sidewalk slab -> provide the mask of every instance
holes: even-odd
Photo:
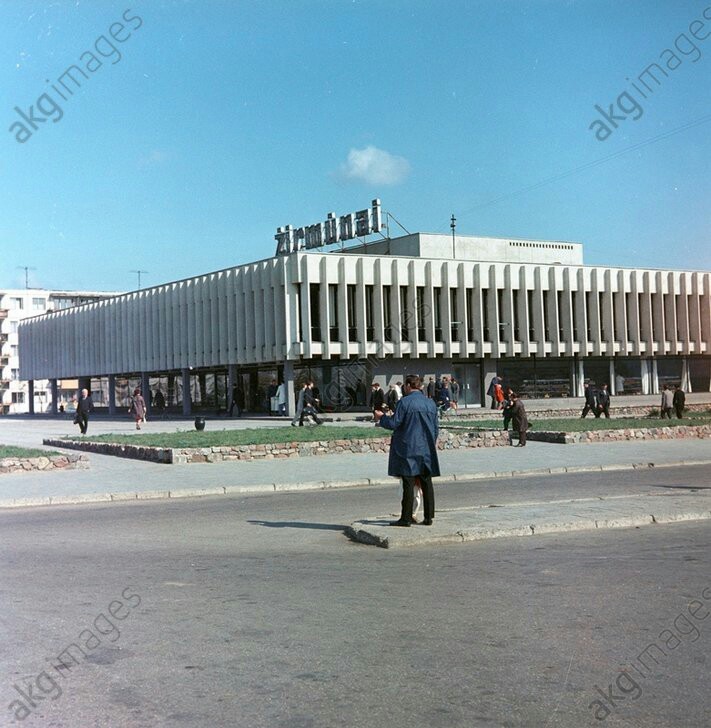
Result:
[[[464,509],[446,510],[437,513],[432,526],[414,525],[408,528],[389,526],[392,516],[367,519],[354,522],[346,530],[346,535],[356,542],[392,549],[476,541],[496,538],[528,536],[566,532],[639,526],[711,519],[711,494],[693,494],[682,495],[650,494],[604,498],[482,506]]]

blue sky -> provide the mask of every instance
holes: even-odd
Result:
[[[468,1],[354,0],[46,1],[0,0],[0,173],[4,181],[0,203],[0,287],[23,286],[28,265],[30,284],[46,288],[120,290],[135,289],[139,269],[144,287],[272,256],[276,226],[310,224],[368,206],[374,196],[411,231],[449,232],[449,215],[456,214],[459,234],[565,240],[585,243],[585,263],[631,267],[711,269],[711,105],[711,0]],[[91,64],[70,95],[57,81],[69,66]],[[605,140],[596,138],[603,117],[596,105],[612,117]],[[660,63],[659,82],[639,75],[652,63]]]

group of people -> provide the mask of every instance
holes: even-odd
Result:
[[[291,426],[301,426],[312,421],[314,425],[321,425],[322,421],[318,416],[320,401],[315,384],[313,380],[308,380],[303,383],[298,396],[295,414],[291,422]]]
[[[604,414],[606,418],[610,418],[610,408],[611,398],[607,384],[603,384],[598,390],[594,389],[589,383],[585,383],[584,388],[584,406],[581,414],[581,418],[585,418],[589,412],[593,412],[596,419]]]
[[[93,401],[89,392],[85,387],[80,392],[78,397],[74,398],[76,410],[73,422],[79,426],[81,434],[87,434],[89,419],[94,410],[94,406]],[[146,421],[146,416],[147,410],[146,403],[140,388],[135,388],[129,404],[128,412],[135,421],[135,426],[137,430],[141,430],[141,423]],[[158,394],[162,395],[159,389]]]
[[[669,385],[665,384],[662,391],[660,413],[662,419],[667,418],[672,419],[672,411],[674,411],[678,419],[682,419],[685,406],[685,393],[678,384],[672,391]]]

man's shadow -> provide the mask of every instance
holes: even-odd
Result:
[[[272,528],[294,528],[322,530],[344,531],[347,527],[343,525],[305,522],[285,521],[270,521],[253,519],[246,521],[253,525],[257,525]]]

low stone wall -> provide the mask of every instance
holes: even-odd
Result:
[[[201,448],[158,448],[86,441],[44,439],[43,443],[50,446],[77,449],[102,454],[138,459],[167,464],[208,462],[247,461],[305,457],[344,453],[360,453],[389,452],[390,437],[361,439],[230,446],[217,446]],[[455,432],[443,430],[438,441],[438,449],[443,450],[466,448],[491,447],[509,445],[509,435],[503,431]]]
[[[28,458],[14,457],[0,458],[0,474],[36,471],[45,471],[75,469],[87,469],[89,466],[89,461],[87,456],[82,454],[68,454],[64,455],[51,455]]]
[[[602,430],[566,433],[567,432],[549,432],[537,430],[528,430],[527,439],[531,441],[540,441],[558,444],[568,444],[625,441],[654,440],[666,440],[706,438],[711,437],[711,425],[687,426],[682,425],[678,426]]]
[[[531,409],[527,410],[529,418],[540,419],[553,419],[579,417],[582,410],[582,405],[573,408],[569,407],[552,407],[548,409]],[[610,410],[612,417],[617,418],[623,417],[638,418],[645,418],[649,416],[650,411],[654,411],[659,419],[660,409],[658,405],[615,406],[613,397],[613,404]],[[502,417],[502,410],[480,409],[461,409],[453,416],[449,415],[449,422],[456,423],[457,416],[470,420],[490,420]],[[707,403],[686,405],[685,412],[708,412],[711,408]],[[527,400],[523,399],[524,405]]]

